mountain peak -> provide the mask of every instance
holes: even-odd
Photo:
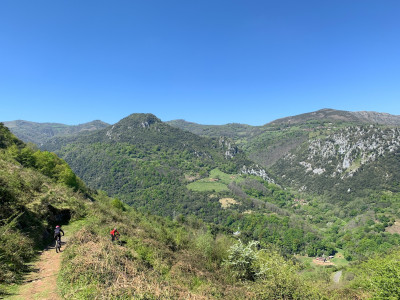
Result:
[[[127,124],[131,125],[135,125],[143,127],[148,127],[153,124],[160,123],[162,123],[162,121],[154,115],[150,113],[134,113],[123,119],[116,124],[124,125]]]

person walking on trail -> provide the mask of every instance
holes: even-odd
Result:
[[[64,232],[59,225],[57,225],[54,231],[54,238],[55,240],[59,239],[60,243],[61,246],[61,232],[64,237]]]
[[[110,231],[111,239],[112,242],[117,239],[118,239],[120,235],[118,231],[117,232],[117,228],[114,228],[114,229]]]

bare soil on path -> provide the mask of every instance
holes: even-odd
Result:
[[[335,272],[333,277],[333,281],[336,283],[339,283],[340,279],[342,275],[342,270]]]
[[[37,261],[33,266],[33,271],[26,278],[24,283],[19,288],[16,294],[5,298],[11,300],[18,300],[22,299],[27,300],[58,300],[62,299],[57,292],[57,277],[60,269],[62,256],[62,251],[66,245],[67,239],[62,236],[62,244],[61,253],[57,253],[53,244],[42,251]]]

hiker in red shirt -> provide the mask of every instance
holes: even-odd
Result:
[[[112,243],[115,239],[118,239],[120,235],[118,231],[117,232],[117,228],[114,228],[114,229],[110,231],[111,239]]]

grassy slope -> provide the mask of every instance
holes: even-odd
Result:
[[[240,285],[234,286],[230,283],[227,276],[223,273],[216,260],[206,258],[193,241],[202,236],[203,228],[195,232],[191,232],[178,223],[157,217],[142,214],[129,207],[123,206],[116,207],[111,205],[109,200],[105,197],[99,196],[97,200],[92,206],[84,227],[73,236],[70,244],[64,255],[63,267],[60,279],[63,296],[70,299],[89,298],[118,298],[122,297],[175,299],[226,298],[233,299],[237,296],[240,300],[252,294]],[[116,225],[121,235],[122,245],[111,244],[108,231]],[[224,243],[231,244],[228,239]]]

